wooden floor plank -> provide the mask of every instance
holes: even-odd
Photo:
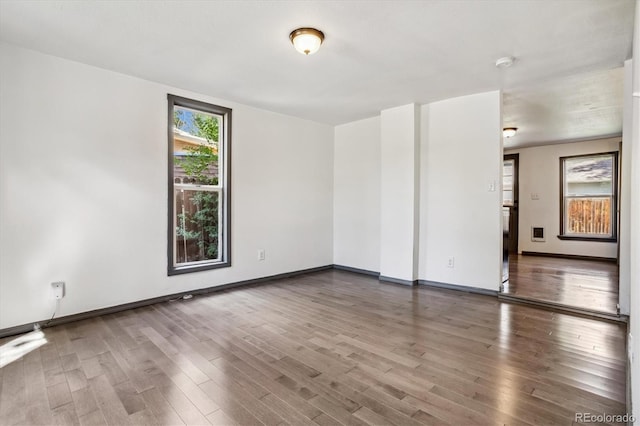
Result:
[[[96,410],[79,417],[79,424],[83,426],[98,426],[107,425],[106,420],[100,410]]]
[[[24,361],[20,359],[3,367],[2,384],[0,391],[0,424],[16,424],[25,422],[27,405],[26,396],[26,390],[24,370]],[[41,395],[42,402],[49,406],[46,394]]]
[[[568,259],[529,255],[509,255],[509,279],[504,285],[504,294],[560,304],[585,309],[613,314],[617,313],[617,306],[619,298],[619,278],[618,267],[616,263],[597,260]]]
[[[126,425],[130,424],[127,412],[120,399],[117,395],[116,390],[105,375],[101,375],[89,380],[89,382],[99,407],[108,425]]]
[[[0,370],[0,424],[111,424],[328,425],[399,425],[572,424],[576,412],[624,414],[626,393],[625,326],[528,307],[503,303],[492,297],[424,287],[415,288],[381,283],[372,277],[334,270],[277,280],[261,286],[253,286],[130,310],[43,330],[49,342]],[[588,287],[607,277],[605,272],[588,282]],[[571,283],[578,271],[564,277]]]
[[[181,418],[176,412],[170,403],[165,399],[160,391],[154,387],[145,391],[141,394],[144,399],[146,404],[160,424],[180,425],[185,424]]]

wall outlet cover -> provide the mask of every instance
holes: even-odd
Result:
[[[61,299],[64,297],[65,293],[65,283],[61,281],[57,282],[53,282],[51,283],[52,293],[54,299]]]

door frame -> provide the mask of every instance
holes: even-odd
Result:
[[[509,206],[510,213],[509,216],[509,255],[518,254],[519,240],[519,156],[518,152],[513,154],[503,154],[503,161],[512,160],[514,161],[513,183],[513,199],[514,201],[513,206]]]

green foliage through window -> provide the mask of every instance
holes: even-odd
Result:
[[[184,263],[218,258],[220,232],[219,215],[220,201],[218,192],[199,190],[182,190],[176,198],[176,207],[177,221],[176,234],[178,238],[177,245],[177,263]],[[191,136],[204,139],[203,143],[198,143],[184,147],[185,155],[175,158],[176,165],[182,169],[187,178],[185,182],[197,185],[218,185],[219,181],[218,171],[219,163],[219,117],[211,115],[195,112],[177,107],[174,111],[174,126]]]

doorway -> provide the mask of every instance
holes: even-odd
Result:
[[[628,264],[625,271],[625,286],[620,290],[618,265],[619,250],[626,248],[623,258],[628,259],[628,244],[620,246],[620,225],[625,226],[624,233],[628,236],[628,222],[620,223],[620,171],[606,165],[614,163],[603,155],[621,151],[620,140],[624,113],[624,83],[628,70],[621,67],[604,70],[598,70],[506,88],[503,93],[502,116],[503,129],[512,127],[517,133],[503,134],[503,193],[503,279],[500,296],[518,298],[527,303],[544,303],[565,309],[580,310],[594,315],[598,312],[616,313],[618,302],[628,302]],[[618,112],[607,117],[606,124],[598,114],[604,110]],[[612,195],[612,188],[619,192]]]
[[[501,291],[503,291],[504,284],[508,282],[509,276],[509,256],[517,255],[518,249],[518,182],[519,154],[508,154],[503,156],[502,183],[502,204],[503,244],[502,273],[502,280]]]
[[[507,233],[506,243],[509,255],[517,255],[518,251],[518,204],[519,194],[518,190],[519,172],[519,154],[506,154],[503,159],[503,207],[508,215],[508,223],[506,227]]]
[[[618,315],[619,287],[618,267],[615,258],[581,256],[572,254],[550,253],[537,249],[535,245],[545,241],[545,236],[536,235],[535,230],[544,228],[532,227],[531,242],[527,233],[519,236],[519,219],[521,214],[525,224],[531,224],[531,210],[536,209],[545,209],[545,197],[539,197],[536,189],[532,193],[530,198],[521,199],[519,192],[521,178],[527,194],[534,187],[530,182],[538,183],[544,173],[549,174],[550,167],[538,165],[532,169],[530,150],[525,153],[509,153],[503,156],[503,278],[500,292],[502,298],[540,305],[546,305],[599,316],[613,317]],[[610,172],[612,184],[616,186],[618,170],[614,166]],[[607,174],[603,172],[597,175],[604,180]],[[551,159],[551,163],[557,164],[561,160]],[[521,176],[521,164],[526,175]],[[535,147],[536,151],[548,148]],[[603,164],[597,163],[599,167],[606,168]]]

